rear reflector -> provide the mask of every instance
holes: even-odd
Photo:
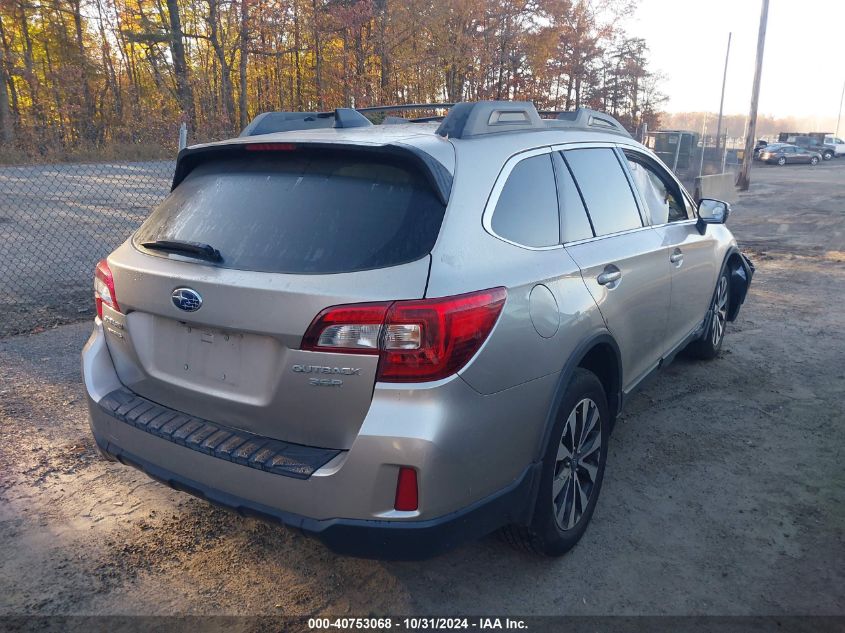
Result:
[[[394,509],[398,511],[414,511],[418,509],[418,496],[417,473],[413,468],[407,467],[400,467],[398,477]]]
[[[505,288],[494,289],[442,298],[337,306],[322,311],[310,325],[302,341],[303,350],[380,355],[377,379],[384,382],[419,382],[439,380],[457,372],[473,357],[491,332],[505,303],[507,295]]]
[[[102,319],[103,313],[103,304],[109,305],[113,310],[120,311],[117,301],[112,273],[109,268],[106,259],[102,259],[97,264],[95,268],[94,283],[94,294],[97,316]]]

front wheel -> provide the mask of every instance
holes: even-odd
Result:
[[[560,405],[559,414],[543,459],[541,481],[530,526],[509,526],[502,531],[506,540],[547,556],[560,556],[573,548],[583,535],[592,516],[600,491],[605,468],[610,421],[608,405],[603,387],[596,375],[580,367],[574,372]]]
[[[784,166],[786,163],[787,162],[785,157],[781,157],[777,159],[777,165],[782,166]]]
[[[718,281],[707,317],[707,324],[701,338],[691,343],[688,349],[693,356],[703,360],[710,360],[717,356],[722,346],[725,334],[729,302],[729,280],[728,271],[724,269]]]
[[[814,166],[818,164],[819,160],[817,157],[812,157],[810,161],[810,164]]]
[[[823,155],[823,160],[827,161],[831,160],[834,156],[834,153],[831,151],[825,151]]]

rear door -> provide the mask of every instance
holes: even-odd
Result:
[[[634,193],[615,149],[609,146],[566,149],[561,154],[577,185],[588,213],[595,237],[569,243],[564,246],[582,270],[583,278],[621,352],[623,369],[623,387],[628,391],[659,362],[664,345],[670,294],[670,273],[667,268],[660,236],[643,222]]]
[[[696,228],[696,218],[691,201],[683,195],[681,188],[672,176],[654,160],[645,153],[626,148],[627,166],[655,230],[660,237],[666,270],[671,273],[671,295],[663,353],[667,354],[676,348],[702,321],[706,313],[714,287],[718,266],[717,242],[710,230],[701,235]]]
[[[340,304],[420,298],[424,296],[432,249],[446,208],[416,164],[398,157],[363,152],[299,150],[243,152],[232,158],[222,157],[200,163],[151,215],[134,236],[109,258],[121,312],[107,314],[118,324],[106,335],[121,381],[136,393],[187,414],[289,442],[333,448],[349,448],[371,403],[378,356],[301,351],[300,343],[310,323],[324,308]],[[221,262],[207,261],[156,246],[172,242],[205,244],[220,252]],[[197,309],[187,311],[179,307],[178,295],[193,291],[202,299]],[[196,300],[182,306],[196,308]]]

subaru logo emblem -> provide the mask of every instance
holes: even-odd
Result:
[[[199,309],[202,305],[202,298],[200,294],[194,290],[185,287],[175,289],[171,295],[171,299],[174,305],[181,310],[189,312],[193,312]]]

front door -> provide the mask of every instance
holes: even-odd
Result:
[[[653,226],[660,239],[664,266],[671,275],[670,303],[663,352],[668,355],[698,327],[705,317],[714,286],[718,265],[716,253],[717,244],[710,231],[701,236],[696,227],[696,217],[691,201],[683,195],[681,188],[670,174],[647,154],[633,150],[626,150],[625,154],[628,161],[628,167],[641,197],[643,206],[647,209]]]

